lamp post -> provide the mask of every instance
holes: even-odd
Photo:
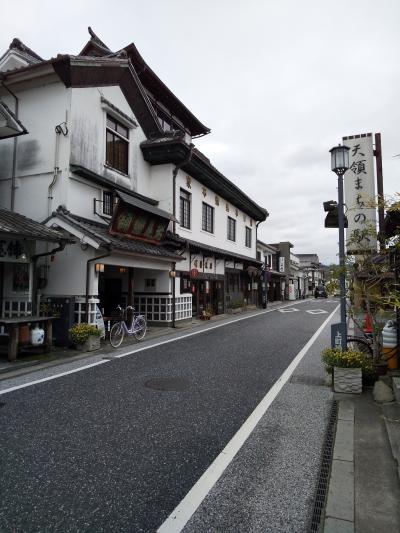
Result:
[[[349,153],[350,147],[338,145],[330,150],[331,156],[331,170],[336,173],[338,180],[338,214],[339,236],[339,253],[340,275],[339,279],[340,285],[340,318],[341,342],[340,342],[342,350],[346,350],[347,344],[346,301],[345,272],[345,265],[344,222],[344,204],[343,181],[343,176],[349,167]]]

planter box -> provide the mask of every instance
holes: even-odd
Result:
[[[242,312],[243,311],[242,307],[238,307],[240,308],[227,308],[227,313],[230,314],[237,314]]]
[[[94,351],[98,349],[100,349],[100,336],[94,335],[90,335],[88,339],[84,342],[86,343],[76,345],[77,350],[82,351]]]
[[[361,368],[344,368],[334,367],[334,391],[340,393],[360,394],[362,391],[362,372]]]

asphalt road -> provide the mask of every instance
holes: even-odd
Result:
[[[271,312],[162,345],[73,374],[8,393],[0,397],[0,459],[1,463],[0,528],[1,532],[127,531],[132,532],[155,531],[187,493],[248,417],[260,401],[336,305],[322,300],[311,300],[294,306],[298,312]],[[314,314],[306,312],[319,309],[327,312]],[[157,390],[158,386],[176,390]]]

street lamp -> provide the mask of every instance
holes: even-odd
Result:
[[[343,182],[343,176],[349,167],[349,153],[350,147],[339,145],[330,150],[331,156],[331,170],[336,173],[338,180],[338,211],[339,233],[339,253],[340,275],[339,279],[340,285],[340,324],[341,340],[340,344],[343,351],[347,346],[346,300],[345,275],[345,255],[344,232],[344,205]]]

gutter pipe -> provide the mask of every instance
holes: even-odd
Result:
[[[15,136],[13,140],[13,153],[12,162],[11,185],[11,189],[10,210],[14,212],[15,204],[15,193],[16,185],[15,187],[16,177],[16,166],[17,144],[17,136]],[[17,96],[2,82],[2,86],[6,89],[15,100],[15,108],[14,113],[17,119],[19,119],[19,101]]]
[[[185,159],[179,163],[175,165],[173,172],[173,214],[174,218],[173,223],[173,234],[176,235],[176,179],[179,169],[190,162],[193,152],[194,146],[191,142],[189,152]],[[175,328],[176,326],[175,322],[176,312],[176,278],[172,276],[172,327]],[[172,264],[172,271],[176,273],[176,264],[174,261]]]
[[[68,241],[66,240],[61,240],[58,246],[50,251],[33,255],[31,259],[32,259],[33,268],[32,291],[32,300],[33,314],[38,313],[37,304],[37,294],[38,290],[36,278],[36,274],[37,262],[39,258],[54,255],[55,253],[63,251]]]

